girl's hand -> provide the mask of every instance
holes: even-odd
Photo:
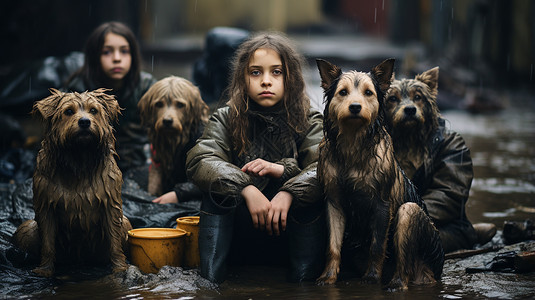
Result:
[[[279,164],[269,162],[262,159],[256,159],[249,162],[243,166],[241,170],[251,175],[258,176],[270,176],[274,178],[280,178],[283,174],[284,170],[284,166]]]
[[[175,192],[173,191],[171,191],[151,201],[154,203],[164,204],[171,203],[178,203],[178,200]]]
[[[266,226],[266,230],[270,236],[274,233],[278,236],[281,231],[285,231],[286,229],[288,212],[290,208],[293,198],[291,194],[285,191],[279,191],[271,201],[271,208],[268,213],[267,217]]]
[[[257,229],[264,229],[266,225],[266,218],[271,207],[270,201],[265,197],[261,191],[257,189],[254,185],[249,185],[242,190],[241,194],[244,198],[248,209],[251,215],[254,228]]]

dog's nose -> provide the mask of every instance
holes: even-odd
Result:
[[[361,110],[362,108],[361,104],[357,103],[353,103],[349,105],[349,111],[354,114],[358,114]]]
[[[169,127],[173,124],[173,120],[171,119],[164,119],[163,122],[164,125],[168,127]]]
[[[416,114],[416,107],[412,106],[409,106],[404,108],[404,111],[407,116],[412,116]]]
[[[78,122],[79,127],[83,129],[86,129],[90,127],[91,123],[90,119],[89,119],[85,117],[81,118],[80,118]]]

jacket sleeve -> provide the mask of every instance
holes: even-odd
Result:
[[[176,195],[179,202],[186,202],[190,201],[199,200],[199,202],[202,198],[202,193],[198,187],[193,183],[189,181],[185,181],[187,182],[178,183],[174,186],[173,190],[174,190]]]
[[[431,176],[431,180],[427,189],[423,192],[422,197],[433,220],[438,224],[445,223],[458,219],[465,218],[465,204],[468,198],[473,178],[473,167],[469,149],[466,145],[464,140],[458,133],[452,132],[447,132],[441,147],[433,163],[432,170],[429,175]]]
[[[313,110],[309,116],[310,127],[298,149],[299,152],[297,161],[300,172],[291,178],[282,186],[280,190],[289,192],[294,198],[294,203],[291,205],[303,206],[307,206],[322,200],[322,192],[317,179],[318,146],[323,136],[323,118],[321,113]]]
[[[232,157],[230,137],[230,133],[228,125],[228,117],[229,109],[226,107],[218,110],[211,116],[202,135],[198,140],[196,144],[188,153],[186,162],[187,174],[188,178],[199,187],[201,191],[208,192],[211,197],[220,205],[226,207],[233,207],[239,204],[241,200],[241,192],[244,187],[253,184],[251,177],[232,163]]]

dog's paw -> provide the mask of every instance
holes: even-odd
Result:
[[[125,263],[121,264],[115,265],[112,267],[112,272],[114,273],[118,273],[126,271],[128,269],[128,265]]]
[[[41,267],[41,266],[32,270],[32,272],[39,276],[44,277],[48,277],[46,278],[52,277],[54,273],[54,269],[50,267]]]
[[[380,282],[380,276],[377,272],[371,271],[369,271],[362,277],[362,281],[366,283],[373,284]]]
[[[330,285],[335,283],[337,279],[337,274],[334,272],[329,270],[328,272],[327,270],[316,280],[316,284],[319,285]]]
[[[407,290],[408,288],[407,284],[402,281],[401,278],[397,277],[394,277],[389,283],[389,284],[385,286],[385,290],[390,291],[388,292],[393,292]]]

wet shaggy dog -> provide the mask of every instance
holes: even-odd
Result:
[[[170,191],[174,186],[176,182],[186,182],[185,167],[185,161],[186,153],[193,145],[202,132],[205,124],[208,120],[208,107],[201,97],[199,89],[186,79],[174,76],[170,76],[155,83],[145,94],[138,103],[142,124],[148,128],[148,136],[152,146],[151,157],[152,163],[149,170],[148,191],[151,195],[159,196],[163,193]]]
[[[393,80],[385,99],[386,121],[393,140],[396,157],[409,178],[413,178],[415,171],[421,167],[424,159],[427,155],[429,138],[435,133],[439,126],[439,119],[440,115],[436,100],[438,89],[438,82],[439,68],[436,67],[417,75],[412,79]]]
[[[438,232],[426,213],[424,204],[395,160],[391,139],[384,125],[383,98],[390,85],[394,63],[392,58],[376,66],[368,73],[353,71],[343,73],[340,68],[324,60],[317,61],[325,97],[324,124],[324,138],[319,147],[318,178],[327,199],[327,210],[329,230],[329,242],[325,270],[316,282],[320,284],[331,284],[336,282],[340,269],[341,261],[369,282],[382,282],[392,289],[406,289],[410,282],[418,284],[432,283],[441,278],[444,256]]]
[[[33,177],[33,196],[35,219],[24,222],[14,234],[14,244],[31,253],[40,253],[41,260],[40,266],[32,270],[39,275],[49,277],[54,274],[56,262],[71,263],[111,264],[114,272],[127,269],[126,259],[123,249],[126,245],[128,230],[132,229],[129,220],[123,215],[121,195],[122,175],[116,163],[115,141],[111,122],[116,121],[121,109],[114,97],[106,94],[104,89],[81,93],[64,93],[51,88],[52,95],[34,104],[33,114],[41,118],[45,126],[44,138],[37,159],[36,167]]]

